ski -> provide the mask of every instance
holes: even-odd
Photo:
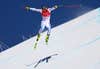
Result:
[[[38,48],[37,47],[38,42],[40,39],[40,34],[38,34],[37,37],[36,41],[34,45],[34,49]]]

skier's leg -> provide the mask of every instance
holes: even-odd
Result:
[[[51,26],[49,22],[48,23],[46,26],[47,28],[47,33],[45,41],[47,44],[48,42],[51,31]]]
[[[43,31],[45,27],[45,25],[43,21],[41,23],[41,27],[38,33],[37,37],[34,48],[38,47],[37,46],[37,44],[40,38],[41,34]]]
[[[47,35],[49,36],[51,32],[51,27],[50,22],[47,26],[48,31],[47,29]]]
[[[39,41],[40,36],[43,31],[45,27],[45,25],[42,20],[41,25],[41,27],[38,33],[37,40],[35,41]]]

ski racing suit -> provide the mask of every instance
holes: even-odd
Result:
[[[51,26],[50,21],[51,11],[55,10],[57,8],[53,7],[51,8],[49,8],[45,11],[43,11],[43,9],[30,8],[30,10],[38,12],[40,12],[42,16],[41,27],[39,31],[39,34],[42,33],[46,26],[47,30],[47,34],[50,34],[51,30]]]

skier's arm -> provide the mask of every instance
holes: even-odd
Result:
[[[38,12],[41,12],[41,9],[39,9],[28,7],[24,7],[27,9],[25,10],[30,10]]]
[[[41,12],[41,9],[31,8],[30,9],[30,10],[38,12]]]
[[[50,11],[52,11],[58,8],[58,6],[56,4],[54,7],[50,8],[49,7]]]

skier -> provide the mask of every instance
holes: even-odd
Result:
[[[55,9],[59,7],[56,5],[55,6],[51,8],[45,7],[45,6],[41,9],[32,8],[27,6],[28,7],[24,7],[28,10],[32,10],[33,11],[40,12],[42,17],[41,26],[40,31],[39,29],[38,35],[36,41],[34,49],[35,47],[36,49],[37,43],[39,41],[41,33],[42,33],[46,26],[47,30],[47,33],[45,41],[47,45],[48,42],[51,30],[51,26],[50,21],[51,11],[55,10]]]

